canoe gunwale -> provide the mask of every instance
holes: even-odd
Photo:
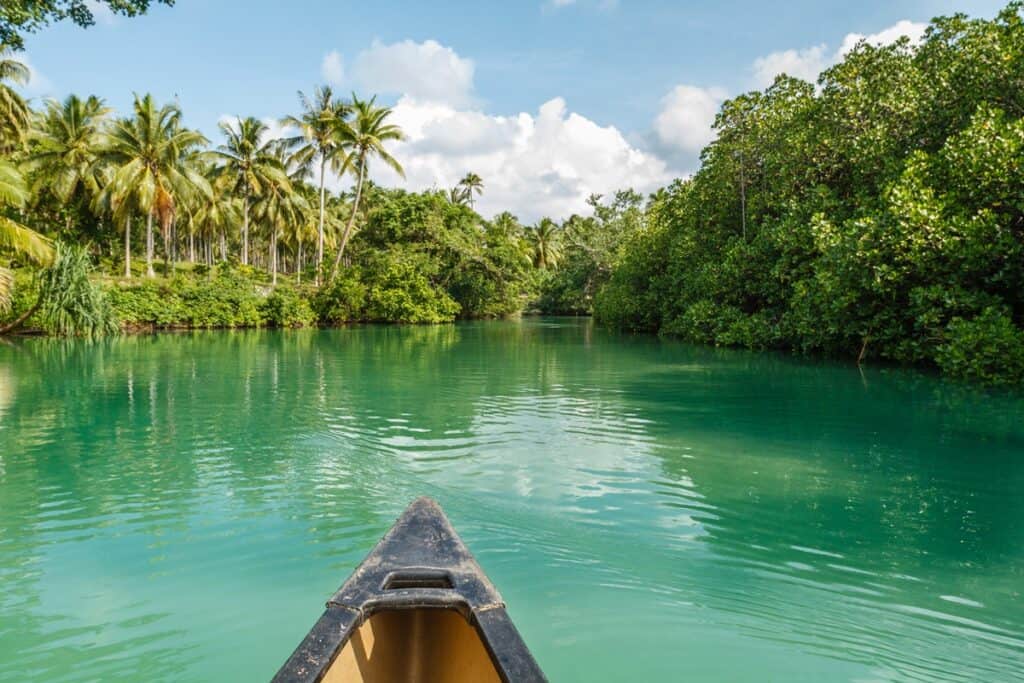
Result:
[[[375,614],[390,611],[430,609],[449,610],[459,613],[476,632],[487,651],[501,680],[508,682],[540,682],[546,679],[508,615],[503,600],[454,530],[437,502],[425,497],[413,502],[367,557],[327,603],[326,609],[310,631],[275,676],[272,683],[316,683],[322,680],[353,634]]]

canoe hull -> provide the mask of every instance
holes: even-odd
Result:
[[[505,603],[447,520],[439,505],[427,497],[414,501],[364,561],[328,602],[327,609],[274,678],[272,683],[346,683],[358,681],[430,681],[434,683],[460,683],[464,681],[547,681],[505,610]]]

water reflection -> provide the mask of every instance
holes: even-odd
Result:
[[[321,601],[351,569],[410,498],[425,493],[439,497],[512,606],[512,613],[553,680],[695,679],[718,680],[1010,680],[1024,668],[1024,501],[1024,404],[1018,396],[984,394],[902,371],[866,371],[766,355],[706,350],[645,338],[608,335],[580,321],[529,321],[429,327],[360,327],[329,331],[209,332],[131,337],[94,344],[30,339],[0,349],[0,677],[24,680],[267,678],[309,626]]]

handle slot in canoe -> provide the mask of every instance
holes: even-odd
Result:
[[[452,589],[453,585],[450,574],[446,571],[425,569],[421,570],[404,570],[390,573],[384,581],[383,590],[418,589]]]

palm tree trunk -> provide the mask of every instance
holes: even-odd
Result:
[[[131,252],[130,248],[131,234],[131,218],[129,215],[125,220],[125,237],[124,241],[125,251],[125,278],[131,278]]]
[[[269,256],[272,273],[272,285],[277,286],[278,261],[276,231],[272,231],[270,238],[270,252]]]
[[[150,210],[147,215],[146,250],[147,248],[147,276],[151,277],[155,276],[155,274],[152,261],[153,261],[154,241],[152,228],[153,216],[152,210]]]
[[[320,168],[320,203],[319,214],[318,237],[317,264],[317,271],[315,279],[315,284],[319,286],[322,267],[324,247],[325,199],[325,172],[326,158],[322,158]]]
[[[173,255],[172,251],[174,242],[173,235],[173,221],[172,224],[162,231],[164,245],[165,277],[170,277],[171,270],[173,259]]]
[[[343,253],[351,234],[357,214],[365,172],[366,161],[365,156],[360,160],[356,191],[350,216],[344,232],[336,256],[329,282],[333,282],[338,273]]]
[[[190,230],[189,235],[189,258],[190,262],[194,264],[196,260],[195,243],[195,235],[193,230]]]
[[[220,250],[220,257],[221,261],[227,261],[227,252],[226,237],[225,233],[222,229],[219,236]]]
[[[249,218],[249,205],[248,194],[247,192],[243,200],[243,219],[242,242],[242,262],[244,265],[248,265],[248,254]]]
[[[35,303],[13,321],[6,325],[0,327],[0,336],[7,334],[20,328],[24,322],[30,318],[40,307],[42,303],[42,294],[40,294]]]
[[[302,255],[303,257],[303,245],[301,239],[298,244],[297,254],[296,259],[296,283],[301,285]]]

